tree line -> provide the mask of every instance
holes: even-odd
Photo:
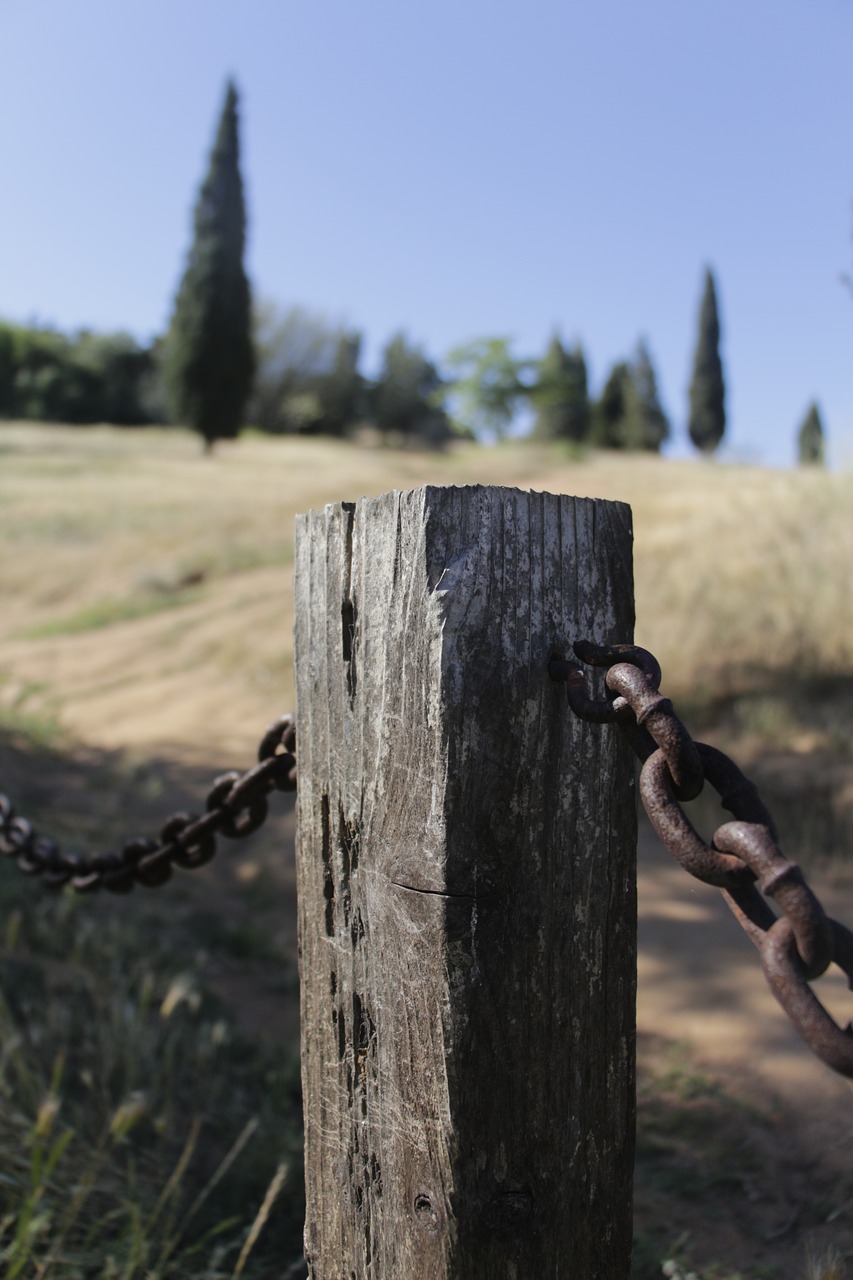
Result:
[[[267,432],[346,436],[368,422],[387,438],[438,446],[461,435],[502,435],[525,403],[534,411],[534,436],[602,447],[658,450],[670,433],[658,396],[655,375],[647,346],[640,341],[634,358],[615,365],[598,399],[590,399],[585,355],[579,345],[567,349],[555,333],[542,360],[514,358],[507,339],[482,339],[451,351],[444,371],[401,331],[385,345],[378,375],[370,380],[360,370],[362,335],[297,306],[283,312],[268,304],[258,307],[253,318],[253,389],[237,413],[225,400],[226,379],[213,386],[216,417],[200,404],[198,416],[211,440],[234,434],[244,421]],[[167,383],[171,372],[164,338],[146,347],[126,333],[98,334],[84,330],[70,336],[49,328],[0,323],[0,417],[81,423],[105,422],[127,425],[189,421],[194,426],[195,406],[190,402],[177,412]],[[449,406],[455,400],[458,408],[452,418]]]
[[[671,434],[648,344],[641,337],[632,355],[613,364],[597,397],[590,394],[586,357],[579,342],[569,347],[555,331],[541,358],[515,357],[509,339],[489,336],[453,348],[440,367],[401,331],[384,348],[377,376],[369,380],[361,371],[362,334],[298,307],[283,312],[268,304],[254,304],[244,265],[246,214],[239,158],[238,93],[229,81],[206,174],[195,205],[193,237],[168,332],[146,347],[126,333],[65,335],[43,327],[0,323],[0,416],[84,423],[109,422],[124,425],[173,422],[194,428],[210,449],[216,440],[235,437],[246,422],[268,432],[348,436],[367,422],[389,441],[440,447],[460,436],[495,438],[507,432],[521,409],[529,410],[534,438],[605,449],[658,452]],[[725,391],[715,279],[707,268],[699,317],[689,398],[688,436],[699,451],[712,455],[723,440],[726,424]],[[823,425],[813,403],[798,433],[800,461],[823,461]]]
[[[143,347],[127,333],[98,334],[85,330],[69,336],[49,328],[0,323],[0,417],[75,423],[109,422],[121,425],[137,425],[164,420],[166,411],[159,376],[156,346]]]

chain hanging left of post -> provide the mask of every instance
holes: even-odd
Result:
[[[245,772],[231,771],[216,777],[208,795],[204,816],[177,812],[164,823],[158,839],[138,838],[127,841],[118,849],[87,856],[62,849],[54,839],[38,834],[28,819],[17,815],[9,798],[0,792],[0,854],[13,857],[24,874],[40,876],[46,886],[58,889],[69,883],[79,893],[104,889],[116,893],[128,893],[137,883],[154,888],[170,879],[174,865],[193,870],[209,862],[216,852],[216,835],[241,839],[260,828],[268,813],[267,798],[272,791],[296,791],[297,781],[295,718],[287,713],[268,727],[259,744],[257,765]]]

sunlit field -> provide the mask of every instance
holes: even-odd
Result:
[[[637,641],[659,654],[668,691],[698,707],[735,693],[767,694],[776,686],[853,674],[853,520],[853,477],[814,470],[787,471],[599,454],[576,460],[557,449],[516,442],[489,449],[464,444],[445,454],[410,453],[309,439],[251,437],[220,445],[213,459],[201,458],[197,438],[178,431],[26,426],[5,425],[0,433],[0,591],[7,604],[0,618],[0,702],[8,716],[55,724],[92,745],[193,748],[216,741],[224,752],[248,749],[265,717],[293,701],[291,568],[295,514],[329,502],[424,484],[497,484],[628,501],[634,510]]]
[[[11,423],[0,428],[0,791],[9,791],[39,827],[91,852],[126,835],[153,834],[168,813],[203,803],[207,780],[225,768],[250,766],[263,726],[293,704],[293,517],[315,506],[422,484],[498,484],[626,501],[634,513],[637,641],[657,653],[669,692],[694,732],[725,747],[756,775],[797,856],[841,863],[853,847],[853,476],[639,456],[584,455],[526,442],[425,453],[315,439],[244,436],[203,457],[197,437],[177,430],[84,428]],[[292,846],[292,810],[286,802],[269,828],[199,872],[125,899],[51,896],[8,864],[0,865],[0,1276],[46,1280],[252,1277],[300,1280],[301,1170],[292,867],[281,851]],[[725,1213],[722,1187],[733,1169],[748,1182],[743,1133],[772,1144],[774,1119],[742,1107],[690,1064],[689,1046],[642,1045],[637,1279],[692,1273],[668,1231],[671,1205],[701,1181],[704,1200]],[[735,1263],[720,1261],[700,1279],[737,1280]],[[841,1204],[853,1191],[846,1183],[831,1190]]]

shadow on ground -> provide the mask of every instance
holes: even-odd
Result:
[[[711,1277],[798,1280],[806,1276],[806,1250],[828,1244],[853,1257],[853,1116],[850,1088],[808,1058],[764,985],[757,958],[715,891],[691,881],[642,826],[639,877],[640,900],[638,1149],[636,1182],[637,1280],[652,1280],[668,1257],[707,1280]],[[293,798],[273,796],[271,818],[262,830],[241,843],[221,840],[216,860],[196,873],[179,872],[159,891],[138,889],[128,896],[93,895],[86,908],[96,918],[156,919],[158,942],[195,958],[203,951],[206,977],[239,1028],[292,1054],[298,1045]],[[0,785],[38,829],[88,853],[107,848],[132,835],[154,835],[175,810],[200,811],[217,767],[179,759],[40,745],[12,732],[0,732]],[[830,886],[832,910],[851,923],[853,896]],[[840,1012],[850,995],[835,981],[828,995]],[[47,892],[34,882],[16,892],[37,898]],[[247,767],[251,761],[221,761],[221,767]]]
[[[176,870],[171,880],[156,890],[138,886],[127,896],[98,892],[89,898],[93,916],[155,913],[169,918],[176,948],[205,948],[209,955],[208,973],[213,987],[231,1008],[236,1023],[244,1030],[293,1044],[298,1039],[298,980],[296,970],[296,920],[294,846],[295,820],[293,796],[275,792],[270,798],[270,816],[261,830],[242,840],[218,839],[216,859],[197,871]],[[223,762],[221,768],[157,756],[140,760],[122,752],[75,747],[72,752],[35,744],[18,734],[0,731],[0,787],[41,834],[53,836],[64,846],[91,855],[120,845],[127,837],[157,836],[166,819],[176,812],[202,813],[215,774],[231,767],[248,768],[254,762]],[[34,880],[30,888],[33,895],[49,893]]]

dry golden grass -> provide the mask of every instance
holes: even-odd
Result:
[[[519,441],[488,449],[464,444],[445,455],[410,453],[320,440],[247,436],[204,459],[196,438],[183,432],[5,424],[0,431],[0,592],[6,604],[0,619],[0,717],[30,724],[59,723],[77,739],[99,746],[160,749],[242,761],[265,722],[293,702],[291,568],[294,515],[323,503],[422,484],[490,483],[625,500],[634,508],[638,642],[654,650],[663,662],[667,690],[681,696],[698,687],[699,697],[760,686],[766,678],[853,672],[853,518],[853,476],[614,455],[573,459],[558,449]]]

